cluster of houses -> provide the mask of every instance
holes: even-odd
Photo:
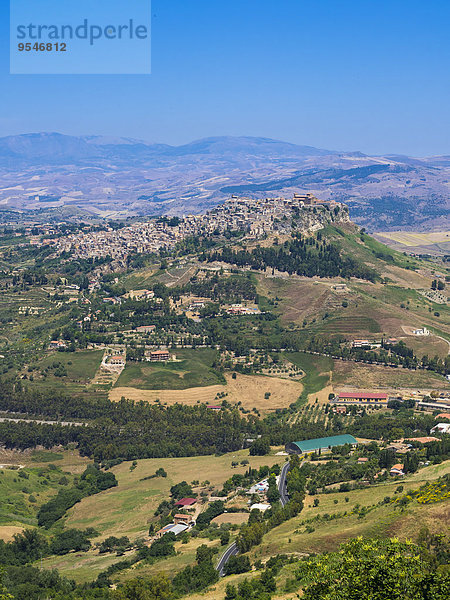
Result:
[[[194,515],[189,513],[195,512],[197,502],[196,498],[183,498],[174,504],[179,508],[190,512],[187,513],[177,513],[173,518],[173,522],[165,526],[155,533],[155,539],[159,539],[167,533],[174,533],[176,536],[186,531],[195,525]]]
[[[262,312],[256,307],[250,307],[244,306],[241,304],[233,304],[230,308],[226,309],[226,313],[232,315],[254,315],[259,314]]]
[[[75,258],[90,258],[110,256],[114,260],[125,261],[129,254],[138,253],[150,253],[174,247],[176,243],[190,236],[223,233],[230,231],[243,231],[248,238],[257,239],[272,233],[287,234],[291,232],[293,227],[292,217],[304,216],[304,230],[311,228],[311,218],[319,208],[331,215],[330,220],[334,218],[336,207],[342,208],[342,214],[347,214],[344,206],[338,203],[319,200],[312,193],[296,194],[290,199],[280,198],[253,199],[233,197],[216,208],[202,215],[189,215],[178,219],[176,224],[165,219],[152,219],[145,223],[139,222],[117,229],[107,227],[101,231],[81,231],[52,239],[45,239],[46,243],[54,246],[58,254],[68,252]],[[301,228],[301,221],[295,226]]]

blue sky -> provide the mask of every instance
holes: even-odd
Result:
[[[152,75],[9,75],[9,1],[0,0],[0,136],[38,131],[55,131],[75,135],[96,134],[133,137],[158,142],[180,144],[202,137],[220,135],[247,135],[268,137],[330,149],[359,150],[370,153],[402,153],[415,155],[450,154],[450,121],[448,114],[450,96],[449,59],[450,3],[446,0],[280,0],[276,1],[258,0],[152,0]]]

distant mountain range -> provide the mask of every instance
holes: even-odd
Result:
[[[180,146],[147,143],[136,139],[96,136],[74,137],[55,133],[36,133],[0,138],[0,211],[41,211],[58,207],[108,217],[143,215],[199,213],[214,206],[234,193],[252,198],[278,195],[287,197],[298,191],[310,191],[324,199],[334,199],[349,204],[351,219],[375,232],[401,228],[422,230],[449,229],[450,156],[419,158],[393,155],[369,156],[359,152],[340,152],[293,144],[265,138],[243,137],[211,137]]]

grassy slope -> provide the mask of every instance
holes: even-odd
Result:
[[[217,356],[217,351],[208,348],[194,349],[179,349],[173,352],[181,362],[155,363],[128,363],[118,380],[115,387],[132,387],[140,389],[183,389],[224,383],[223,379],[218,372],[212,369],[212,365]]]
[[[387,247],[366,235],[363,240],[350,228],[344,232],[331,227],[327,229],[327,235],[338,242],[346,253],[366,263],[391,280],[388,284],[353,281],[346,281],[347,290],[343,292],[334,291],[332,285],[344,280],[270,279],[259,277],[258,292],[275,303],[274,311],[284,324],[307,325],[299,335],[300,339],[309,335],[338,335],[348,338],[379,338],[382,334],[403,339],[420,357],[424,355],[445,357],[449,349],[448,345],[440,336],[450,340],[450,310],[448,306],[437,305],[427,300],[419,293],[418,289],[430,289],[431,276],[422,274],[430,271],[430,264],[404,255]],[[358,363],[334,361],[333,384],[361,387],[361,382],[366,382],[364,387],[419,388],[448,388],[448,382],[441,376],[428,372],[365,366]],[[427,326],[435,335],[420,339],[405,333],[403,326],[418,327]],[[377,256],[390,257],[387,262]]]
[[[0,469],[0,525],[37,526],[36,516],[40,506],[56,495],[59,490],[65,487],[58,483],[64,475],[68,481],[67,486],[73,481],[73,476],[67,472],[63,472],[59,465],[53,468],[48,465],[40,467],[28,467],[20,470]],[[35,497],[36,502],[29,502],[30,495]],[[21,473],[29,478],[28,479],[18,475]]]
[[[282,356],[303,370],[305,374],[301,381],[304,387],[300,400],[300,402],[306,401],[308,395],[318,392],[329,384],[330,377],[330,373],[333,369],[334,361],[329,357],[313,355],[301,352],[285,352]]]
[[[306,533],[302,522],[315,516],[353,510],[356,504],[368,506],[376,503],[388,496],[395,497],[395,491],[398,485],[403,484],[405,491],[416,489],[424,483],[450,471],[450,460],[440,465],[427,467],[414,474],[399,481],[393,481],[359,490],[342,493],[322,494],[307,497],[304,509],[298,517],[284,523],[267,534],[264,538],[263,543],[251,552],[252,557],[264,559],[276,553],[305,553],[331,551],[336,549],[338,545],[348,539],[359,535],[381,537],[391,535],[392,531],[401,532],[402,537],[415,537],[421,524],[427,524],[431,531],[441,532],[445,522],[445,512],[450,506],[450,501],[428,506],[412,503],[403,513],[390,504],[377,507],[361,519],[356,514],[334,520],[311,523],[315,530],[311,533]],[[313,507],[313,498],[319,498],[319,507]],[[408,527],[401,523],[407,519]],[[349,497],[349,502],[345,502],[345,497]],[[338,505],[333,501],[338,499]]]
[[[386,367],[375,365],[369,365],[347,361],[335,361],[335,368],[333,372],[333,384],[335,387],[346,386],[368,389],[372,388],[377,389],[383,389],[387,388],[398,389],[414,389],[423,390],[436,388],[437,389],[450,389],[450,383],[443,377],[430,371],[411,371],[407,369]]]
[[[303,520],[319,514],[349,510],[357,504],[364,505],[374,504],[388,495],[395,496],[395,490],[401,482],[407,490],[416,488],[424,482],[450,471],[450,460],[443,464],[426,468],[400,482],[396,481],[365,489],[339,494],[319,495],[320,503],[318,508],[312,508],[313,497],[308,497],[307,506],[298,517],[283,524],[266,534],[262,544],[251,551],[250,556],[252,562],[261,558],[263,562],[275,554],[282,553],[300,555],[311,552],[319,552],[335,550],[339,544],[356,535],[398,537],[402,539],[416,539],[421,527],[425,524],[431,532],[442,533],[448,522],[450,507],[450,501],[442,502],[432,505],[419,505],[413,502],[403,513],[389,505],[384,505],[368,513],[366,517],[360,519],[355,515],[336,520],[313,524],[315,531],[307,534],[304,526],[298,524]],[[204,592],[190,595],[190,600],[214,600],[224,597],[226,585],[230,583],[236,585],[240,580],[258,575],[258,573],[245,574],[226,577]],[[296,564],[284,567],[277,579],[277,591],[273,600],[288,600],[298,598],[296,591],[289,593],[282,590],[286,582],[295,578]],[[153,565],[152,573],[163,570],[166,562],[169,567],[168,560]],[[338,505],[334,504],[334,498],[338,498]],[[345,503],[345,496],[349,497],[349,502]],[[145,566],[142,572],[146,573]]]
[[[48,390],[48,389],[55,390],[68,394],[76,394],[87,393],[96,395],[104,395],[104,391],[88,389],[91,381],[100,365],[103,355],[103,350],[95,350],[93,351],[79,351],[74,353],[58,352],[53,352],[49,353],[43,358],[32,365],[38,368],[32,373],[34,378],[33,387]],[[60,362],[65,368],[67,376],[59,377],[55,376],[55,368],[52,367]],[[47,373],[47,377],[43,378],[42,374],[47,367],[50,367]]]
[[[169,490],[171,486],[183,480],[190,481],[197,480],[201,482],[208,480],[212,486],[219,486],[234,473],[243,472],[247,467],[231,468],[231,462],[247,459],[252,467],[258,467],[262,465],[270,465],[284,461],[284,457],[276,456],[252,457],[248,455],[248,449],[219,456],[205,456],[181,458],[147,459],[139,460],[135,470],[130,471],[130,462],[126,462],[112,469],[118,480],[119,485],[99,494],[84,499],[70,511],[67,520],[67,526],[82,527],[94,526],[105,537],[114,534],[127,535],[133,539],[146,534],[153,512],[161,501],[169,497]],[[139,480],[152,474],[161,466],[168,472],[168,478],[157,478],[145,481]]]
[[[161,501],[169,498],[169,490],[171,486],[183,480],[190,481],[197,479],[201,482],[207,480],[218,490],[226,479],[236,473],[242,473],[250,466],[254,468],[283,462],[285,458],[280,456],[251,457],[247,449],[221,456],[212,456],[139,460],[136,469],[130,471],[130,461],[112,468],[118,480],[119,486],[84,499],[70,510],[65,521],[66,527],[74,527],[82,529],[91,526],[100,532],[100,537],[95,542],[111,535],[121,536],[126,535],[133,540],[146,535],[155,510]],[[63,557],[50,557],[42,562],[46,568],[57,567],[62,574],[81,582],[94,579],[101,570],[123,558],[109,555],[105,557],[92,550],[86,553],[69,554]],[[196,547],[206,540],[199,539],[187,546],[179,544],[182,555],[171,559],[159,561],[153,567],[146,566],[145,571],[163,570],[171,573],[194,561]],[[151,475],[161,466],[168,472],[168,478],[157,478],[145,481],[139,481],[144,477]],[[249,465],[245,467],[231,468],[231,462],[245,459],[249,460]],[[130,573],[124,571],[123,578],[129,577]],[[140,570],[138,574],[144,574],[144,570]]]

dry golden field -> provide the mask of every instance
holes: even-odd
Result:
[[[24,527],[16,526],[2,525],[4,526],[0,526],[0,539],[6,542],[11,541],[13,538],[15,534],[17,534],[21,533],[24,529]]]
[[[444,242],[450,242],[450,231],[443,231],[423,233],[418,232],[396,231],[391,231],[389,232],[379,232],[378,235],[379,235],[400,243],[406,246],[414,246],[429,245]]]
[[[279,408],[287,407],[298,399],[304,389],[300,382],[276,377],[247,375],[236,374],[236,380],[231,375],[226,374],[227,385],[214,385],[202,387],[198,387],[182,390],[146,390],[124,387],[113,388],[109,395],[111,401],[118,401],[123,397],[136,401],[144,401],[153,402],[158,399],[163,403],[172,404],[179,403],[189,405],[194,405],[198,403],[218,404],[221,400],[216,398],[217,394],[227,393],[226,400],[232,403],[241,402],[243,407],[248,410],[255,408],[264,414],[271,412]],[[269,399],[264,398],[266,391],[271,393]]]
[[[225,513],[220,515],[212,520],[213,523],[220,525],[223,523],[237,524],[240,525],[248,521],[249,513]]]

